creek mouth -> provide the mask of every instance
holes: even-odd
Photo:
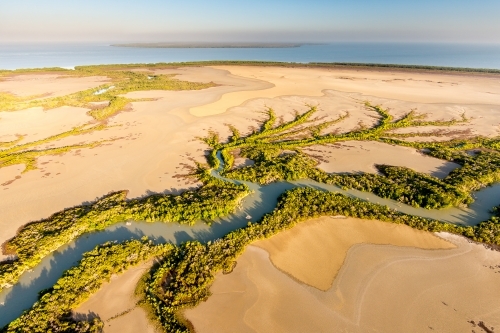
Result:
[[[61,276],[63,272],[73,266],[82,258],[82,254],[91,250],[100,244],[110,241],[119,242],[132,239],[139,239],[145,236],[158,243],[170,242],[176,244],[191,240],[206,242],[222,237],[231,231],[245,226],[251,221],[257,221],[275,208],[279,197],[284,191],[299,187],[310,187],[320,190],[340,193],[374,203],[387,206],[391,208],[404,213],[462,225],[474,225],[491,217],[490,209],[500,204],[500,184],[496,184],[474,193],[475,202],[467,208],[449,208],[438,210],[432,210],[412,207],[392,200],[379,197],[371,193],[354,190],[343,190],[337,186],[319,183],[311,180],[302,180],[290,182],[282,181],[263,186],[253,183],[224,178],[219,174],[224,166],[219,154],[220,168],[212,171],[212,175],[222,180],[240,184],[245,184],[252,190],[251,194],[244,198],[239,209],[231,215],[218,219],[209,226],[200,220],[191,226],[174,223],[131,221],[115,224],[102,231],[86,234],[59,249],[43,259],[41,263],[34,269],[23,274],[17,284],[0,292],[0,328],[20,316],[23,311],[30,308],[38,299],[38,293],[42,290],[52,287]]]

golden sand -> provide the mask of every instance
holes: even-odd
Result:
[[[145,311],[137,305],[137,300],[134,294],[137,284],[143,274],[151,267],[150,262],[133,268],[120,275],[113,277],[110,282],[104,284],[100,290],[77,308],[73,310],[73,314],[76,318],[80,315],[98,316],[105,323],[104,330],[105,333],[134,333],[138,332],[151,333],[155,333],[156,330],[149,320]]]
[[[289,230],[280,233],[268,239],[256,242],[252,244],[267,251],[272,262],[276,267],[302,282],[322,290],[326,290],[330,288],[346,257],[348,251],[353,245],[362,243],[377,244],[382,244],[425,249],[444,249],[455,248],[453,244],[435,236],[431,233],[415,230],[407,226],[378,221],[348,218],[343,219],[327,217],[323,217],[300,224]]]
[[[429,250],[407,246],[379,245],[359,243],[351,247],[332,286],[326,292],[304,284],[274,266],[265,250],[256,246],[249,246],[240,258],[234,271],[229,275],[218,274],[211,288],[212,294],[206,302],[184,312],[185,317],[193,324],[197,333],[213,332],[332,332],[368,333],[433,332],[471,332],[474,327],[470,321],[483,321],[490,327],[500,327],[500,305],[498,301],[500,290],[498,279],[500,253],[485,249],[482,245],[471,244],[461,237],[444,234],[441,236],[456,244],[456,248]],[[323,275],[322,266],[327,266],[336,261],[320,253],[321,244],[308,248],[296,242],[297,246],[307,253],[309,258],[320,256],[324,261],[315,260],[316,266],[310,268]],[[343,243],[352,243],[353,232],[340,229],[335,238]],[[429,238],[420,245],[429,246],[433,241],[434,235],[423,236],[415,230],[414,238],[422,240]],[[366,225],[364,229],[368,232],[371,224],[376,235],[381,229],[371,222],[360,222]],[[302,267],[311,266],[300,258],[296,263]],[[332,229],[324,224],[319,225],[329,234]],[[341,244],[338,253],[333,253],[332,258],[338,257],[343,249]],[[283,252],[299,253],[295,248],[289,248]],[[302,271],[293,267],[294,274]],[[287,268],[291,268],[292,264],[288,262]],[[310,244],[306,236],[305,243]]]

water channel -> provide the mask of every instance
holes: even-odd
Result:
[[[47,257],[34,269],[22,275],[19,282],[12,287],[4,290],[0,293],[0,328],[19,316],[23,310],[30,308],[37,299],[38,292],[54,285],[63,272],[76,264],[81,259],[82,254],[107,241],[123,241],[131,239],[139,239],[145,235],[156,242],[171,242],[175,244],[179,244],[188,240],[197,240],[205,242],[219,238],[233,230],[246,226],[249,221],[257,221],[264,215],[272,211],[276,206],[278,197],[285,191],[299,186],[303,187],[307,186],[326,191],[337,192],[374,203],[388,206],[403,213],[420,216],[462,225],[474,225],[491,217],[490,209],[500,204],[500,184],[496,184],[474,193],[475,202],[467,208],[450,208],[438,210],[430,210],[408,206],[389,199],[384,199],[372,194],[355,190],[343,190],[336,186],[324,184],[309,180],[304,180],[289,182],[278,182],[263,186],[253,183],[233,180],[222,177],[219,173],[223,165],[219,155],[222,164],[219,170],[212,171],[212,175],[218,178],[235,183],[245,183],[253,192],[243,200],[240,208],[234,213],[229,216],[219,219],[210,226],[200,221],[191,226],[174,223],[132,221],[115,224],[102,231],[84,235],[69,244],[62,247]]]

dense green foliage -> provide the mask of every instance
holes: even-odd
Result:
[[[227,178],[238,179],[263,184],[268,184],[272,182],[282,180],[291,181],[300,179],[311,178],[311,172],[318,162],[303,154],[298,153],[292,154],[285,154],[278,156],[272,156],[270,151],[261,151],[258,156],[245,155],[254,160],[255,164],[251,166],[230,170],[224,174]]]
[[[496,151],[479,151],[471,152],[446,149],[433,149],[428,153],[432,156],[454,162],[462,166],[454,170],[444,179],[444,181],[465,192],[475,191],[483,187],[500,181],[500,153]]]
[[[341,186],[345,188],[351,188],[373,193],[384,198],[389,198],[413,206],[434,209],[453,206],[459,206],[471,203],[473,200],[469,193],[460,191],[455,187],[435,177],[416,172],[408,168],[384,165],[376,165],[377,169],[383,174],[381,175],[367,173],[354,175],[328,175],[320,174],[318,178],[313,176],[310,178],[320,181]]]
[[[290,181],[308,178],[319,182],[336,185],[346,189],[355,189],[373,193],[384,198],[389,198],[409,205],[431,209],[464,205],[472,202],[472,197],[466,192],[462,192],[455,187],[435,177],[416,172],[408,168],[384,165],[376,165],[381,175],[368,173],[356,174],[329,174],[315,168],[317,162],[306,155],[299,153],[294,154],[285,154],[271,158],[257,158],[255,165],[229,171],[225,175],[229,178],[238,179],[265,184],[282,180]]]
[[[32,308],[26,311],[17,319],[13,321],[1,331],[5,333],[24,332],[28,333],[67,332],[93,333],[102,332],[104,323],[98,318],[88,321],[76,321],[71,318],[71,310],[77,307],[100,288],[103,283],[109,281],[113,275],[122,273],[128,268],[156,257],[163,257],[176,248],[172,244],[154,245],[145,239],[141,241],[136,240],[118,244],[108,243],[99,246],[93,250],[84,254],[83,258],[78,265],[66,271],[51,289],[43,291]]]
[[[41,221],[29,224],[20,229],[16,236],[4,244],[4,252],[19,256],[15,261],[0,264],[0,290],[16,282],[22,273],[36,266],[46,256],[61,246],[66,244],[86,233],[102,230],[113,224],[130,220],[154,222],[158,221],[191,224],[198,220],[205,220],[209,223],[216,218],[227,215],[235,210],[241,199],[250,192],[245,185],[239,185],[221,181],[210,177],[203,169],[200,176],[206,184],[196,190],[186,191],[179,195],[155,194],[140,199],[126,200],[127,191],[111,193],[91,204],[74,207],[55,214],[48,218]]]

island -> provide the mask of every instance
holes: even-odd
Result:
[[[117,47],[147,48],[293,48],[302,46],[307,44],[299,43],[266,43],[258,42],[260,43],[244,42],[231,42],[227,43],[223,42],[194,42],[190,43],[184,42],[161,42],[157,43],[135,43],[113,44],[110,46]]]

